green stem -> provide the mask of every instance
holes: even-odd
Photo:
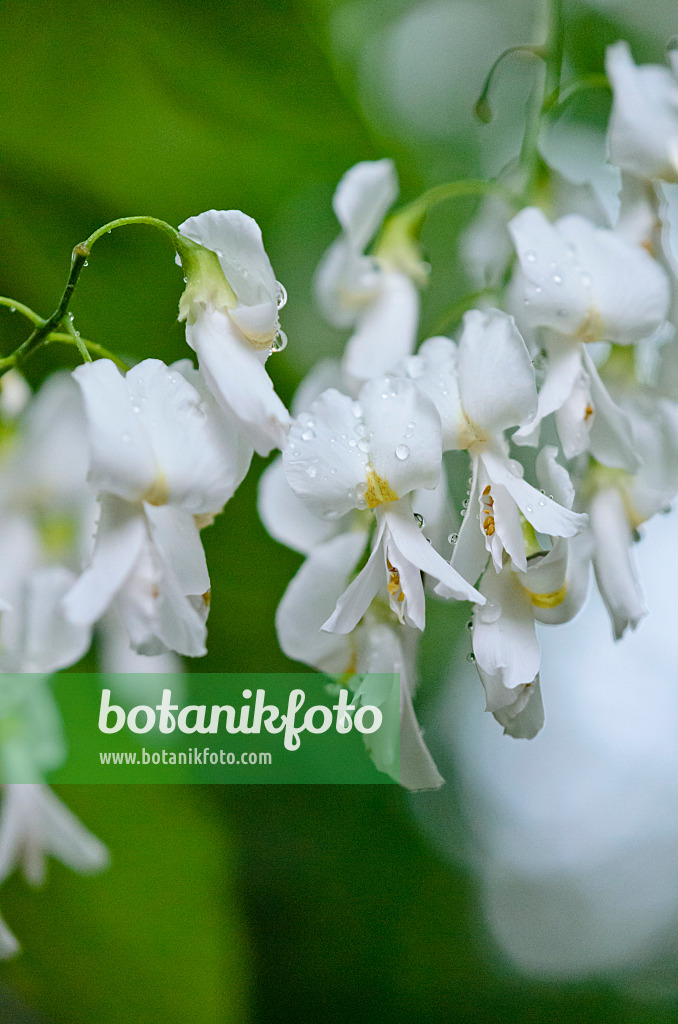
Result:
[[[538,69],[536,81],[528,105],[526,126],[519,158],[519,163],[525,175],[522,200],[528,203],[534,190],[540,162],[538,145],[544,112],[552,105],[558,102],[564,50],[564,23],[562,13],[562,0],[546,0],[540,17],[535,29],[535,35],[538,41],[546,34],[546,41],[540,47],[544,57],[544,65]]]
[[[132,225],[144,225],[153,227],[163,232],[169,239],[182,260],[190,251],[191,243],[181,235],[179,231],[166,222],[156,218],[147,216],[130,216],[116,219],[104,225],[91,234],[78,248],[86,250],[88,254],[92,247],[99,238],[117,228]]]
[[[98,343],[79,337],[80,345],[86,348],[87,352],[99,358],[104,358],[113,361],[118,368],[124,372],[128,371],[131,367],[127,363]],[[45,339],[44,344],[60,343],[64,344],[73,345],[77,343],[75,338],[70,334],[55,332]]]
[[[522,53],[541,58],[545,57],[541,47],[529,44],[519,44],[507,48],[497,57],[486,76],[482,90],[474,108],[476,115],[483,123],[489,123],[492,118],[492,114],[488,99],[491,86],[495,73],[501,62],[510,55],[517,53]]]
[[[382,236],[392,229],[395,222],[408,233],[415,234],[420,231],[427,213],[435,206],[442,202],[460,198],[492,194],[501,197],[513,205],[515,198],[511,192],[496,182],[479,179],[464,179],[434,186],[387,219],[382,230]],[[379,249],[379,239],[374,247]]]
[[[582,92],[597,89],[611,90],[611,85],[605,74],[599,73],[586,76],[570,85],[561,92],[557,100],[547,104],[545,111],[555,118],[558,118],[569,104],[571,100]]]
[[[84,362],[92,362],[92,358],[86,347],[82,341],[78,332],[74,328],[72,320],[72,315],[68,314],[65,319],[65,323],[68,335],[72,338]]]
[[[8,308],[13,312],[18,312],[31,321],[34,325],[38,325],[44,322],[42,318],[29,307],[11,298],[0,296],[0,306]]]

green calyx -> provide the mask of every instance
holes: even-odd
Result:
[[[176,247],[184,272],[186,287],[179,304],[179,320],[193,322],[201,310],[209,308],[224,309],[234,308],[238,303],[235,293],[226,278],[216,253],[179,234]]]

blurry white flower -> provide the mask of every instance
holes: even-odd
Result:
[[[421,281],[425,273],[413,250],[413,245],[404,237],[381,247],[372,257],[363,253],[398,194],[397,178],[392,160],[358,163],[343,176],[334,195],[333,206],[343,232],[325,254],[316,274],[316,294],[323,314],[336,327],[354,327],[343,358],[343,367],[348,376],[363,381],[382,375],[392,369],[399,359],[411,352],[416,339],[419,310],[419,298],[415,280]]]
[[[678,81],[675,74],[678,69],[678,56],[674,48],[668,51],[671,69],[655,65],[635,66],[628,44],[620,41],[606,50],[606,70],[613,88],[613,104],[608,132],[609,159],[614,164],[641,178],[658,178],[670,182],[678,182]]]
[[[68,617],[73,623],[94,624],[115,600],[135,651],[156,655],[167,649],[194,657],[205,653],[205,621],[209,600],[209,579],[199,532],[201,517],[210,518],[221,510],[242,478],[243,468],[238,435],[230,433],[213,401],[201,394],[181,373],[182,364],[169,368],[157,360],[145,360],[123,377],[109,360],[102,360],[81,366],[73,373],[81,388],[87,413],[91,458],[90,481],[100,496],[101,512],[90,562],[63,602]],[[183,367],[189,377],[196,372]]]

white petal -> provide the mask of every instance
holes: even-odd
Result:
[[[44,879],[46,853],[55,856],[67,866],[81,873],[97,872],[108,865],[108,854],[106,849],[78,820],[47,786],[36,784],[16,784],[3,786],[3,798],[0,813],[0,877],[4,878],[15,866],[22,865],[28,881],[40,885]]]
[[[464,578],[475,582],[480,576],[487,562],[487,551],[477,512],[480,500],[480,495],[486,484],[483,476],[481,487],[481,475],[483,468],[478,458],[472,458],[472,480],[467,513],[463,519],[451,560],[452,567]],[[449,596],[438,586],[435,591],[440,596]]]
[[[102,359],[79,366],[72,374],[81,388],[86,411],[91,458],[89,479],[96,490],[109,492],[129,501],[139,501],[154,483],[157,467],[151,442],[141,410],[141,402],[128,386],[125,378],[110,360]]]
[[[153,545],[159,552],[164,562],[171,566],[179,586],[184,595],[201,595],[209,590],[210,584],[206,561],[199,530],[193,517],[184,511],[167,506],[160,508],[144,505],[145,512],[149,527],[149,532]]]
[[[341,392],[347,393],[345,377],[339,359],[323,359],[316,363],[301,381],[296,390],[291,405],[293,416],[297,417],[300,413],[309,411],[311,404],[325,391],[332,388]]]
[[[273,447],[282,447],[289,424],[289,414],[278,396],[257,352],[250,346],[226,314],[218,311],[210,310],[203,312],[193,324],[187,325],[186,332],[187,342],[198,355],[200,367],[208,386],[218,403],[234,414],[246,430],[256,451],[262,455],[268,454]]]
[[[559,450],[554,446],[544,446],[537,456],[535,467],[537,478],[541,487],[561,505],[565,508],[571,509],[574,502],[575,492],[568,471],[558,463],[556,457]]]
[[[223,211],[212,210],[187,220],[179,228],[181,233],[217,253],[226,278],[237,296],[239,305],[231,314],[246,335],[256,338],[273,336],[278,327],[277,296],[277,284],[273,270],[264,248],[260,228],[252,218],[237,210]]]
[[[333,206],[337,219],[355,247],[360,250],[364,249],[378,228],[386,213],[398,195],[398,183],[394,165],[391,160],[386,159],[378,161],[365,161],[357,164],[344,174],[335,192]]]
[[[616,489],[610,488],[597,492],[590,505],[591,528],[595,542],[593,563],[598,586],[611,618],[615,639],[620,639],[627,628],[635,629],[639,621],[647,612],[638,580],[631,551],[631,531],[620,494]]]
[[[571,215],[560,219],[556,226],[567,243],[576,248],[576,261],[590,281],[590,309],[596,311],[602,321],[605,340],[623,344],[635,342],[652,334],[663,322],[668,312],[669,300],[668,279],[663,269],[642,246],[632,244],[613,231],[595,226],[582,217]]]
[[[26,579],[23,606],[23,642],[20,650],[14,653],[18,670],[26,672],[49,673],[71,665],[80,660],[89,648],[91,640],[91,627],[87,625],[73,624],[65,618],[61,603],[64,596],[71,588],[76,578],[72,572],[61,566],[50,566],[37,570]]]
[[[511,437],[515,443],[536,446],[540,440],[538,426],[546,416],[560,409],[570,396],[582,373],[582,351],[579,343],[572,343],[563,338],[556,341],[547,342],[548,359],[545,377],[539,392],[536,417],[529,426],[519,429]]]
[[[366,565],[338,599],[333,612],[320,627],[327,632],[342,634],[350,633],[358,624],[380,589],[385,588],[385,548],[386,534],[385,522],[383,518],[373,542],[373,548]]]
[[[328,249],[318,265],[313,282],[315,296],[322,315],[335,327],[342,328],[353,326],[370,304],[378,298],[384,279],[384,269],[377,261],[362,254],[362,250],[348,237],[342,234]]]
[[[448,337],[433,337],[424,342],[419,348],[417,354],[404,360],[398,370],[399,374],[410,378],[434,403],[441,419],[443,451],[465,448],[468,444],[468,424],[463,411],[459,394],[458,375],[458,348]]]
[[[20,949],[19,943],[2,918],[0,916],[0,959],[4,960],[16,954]]]
[[[596,368],[586,351],[583,352],[584,363],[590,382],[592,403],[594,408],[594,416],[590,434],[590,449],[596,458],[605,465],[622,468],[631,473],[636,472],[640,465],[628,416],[614,403],[600,378]]]
[[[439,789],[443,781],[427,748],[413,707],[408,668],[400,639],[395,629],[380,623],[367,626],[362,630],[358,666],[360,672],[396,674],[395,684],[388,694],[376,696],[383,718],[381,729],[371,736],[365,736],[366,745],[377,768],[409,790]],[[368,676],[356,693],[363,704],[375,704],[375,693]]]
[[[522,425],[533,418],[537,409],[537,395],[533,365],[526,347],[512,317],[498,310],[479,311],[473,310],[465,313],[462,334],[459,344],[459,389],[462,406],[468,419],[485,433],[494,434],[512,426]]]
[[[383,375],[394,368],[398,361],[412,352],[416,339],[419,315],[419,293],[411,279],[401,272],[387,271],[382,274],[380,291],[358,319],[356,328],[347,345],[343,361],[344,371],[356,380],[366,380]]]
[[[428,542],[413,517],[408,516],[408,507],[399,505],[388,506],[382,514],[387,524],[389,533],[395,545],[405,558],[420,570],[426,573],[446,587],[456,599],[473,601],[482,604],[482,598],[476,589],[469,583],[448,563],[434,549]]]
[[[328,540],[343,528],[341,522],[328,522],[311,513],[304,502],[297,496],[288,483],[284,470],[282,457],[278,457],[266,468],[259,481],[257,509],[260,517],[268,533],[277,541],[305,555],[310,553],[314,548]]]
[[[506,461],[486,450],[481,456],[489,477],[495,483],[502,484],[511,495],[526,518],[538,532],[557,536],[572,537],[586,525],[587,519],[586,515],[573,512],[559,505],[547,496],[543,495],[522,478],[515,475]]]
[[[531,685],[527,702],[524,704],[522,694],[515,704],[494,712],[494,717],[504,728],[504,734],[517,738],[533,739],[544,725],[544,711],[539,676],[537,676]]]
[[[349,584],[350,577],[367,543],[367,534],[363,532],[342,534],[316,547],[310,554],[288,586],[276,612],[276,629],[281,649],[289,657],[329,673],[342,673],[348,671],[352,658],[352,639],[322,630],[322,625],[332,614],[339,598]]]
[[[576,378],[571,393],[555,413],[556,426],[564,457],[568,459],[572,459],[590,449],[591,434],[596,415],[596,410],[592,403],[590,380],[587,374],[582,371]]]
[[[360,505],[360,498],[355,489],[366,484],[368,460],[366,436],[367,430],[362,424],[360,412],[349,397],[329,388],[312,404],[309,413],[301,414],[291,426],[288,442],[283,451],[283,463],[288,482],[295,493],[315,515],[327,519],[336,519]]]
[[[516,567],[524,571],[527,567],[525,544],[518,508],[515,501],[508,491],[504,486],[493,484],[490,491],[494,502],[493,508],[495,531],[490,539],[496,543],[499,539],[499,557],[492,551],[496,571],[500,571],[502,567],[501,547],[507,553]]]
[[[590,303],[590,286],[566,240],[556,226],[550,224],[541,210],[531,207],[522,210],[508,225],[515,244],[524,280],[526,306],[525,317],[535,326],[549,326],[565,334],[573,334],[585,320]]]
[[[606,50],[606,70],[612,85],[614,97],[608,136],[609,155],[612,162],[640,177],[654,178],[659,177],[673,182],[677,178],[675,162],[671,158],[669,144],[678,137],[678,84],[668,69],[653,65],[635,67],[627,42],[618,42]]]
[[[141,510],[112,496],[106,496],[101,502],[101,510],[95,544],[90,563],[63,600],[63,607],[67,619],[75,625],[92,625],[100,618],[133,570],[147,536],[145,519]]]
[[[433,403],[410,381],[392,377],[384,377],[367,383],[360,392],[359,403],[362,409],[370,460],[375,472],[401,497],[417,488],[431,488],[437,485],[442,465],[442,447],[440,418]]]
[[[533,682],[539,670],[540,650],[536,635],[531,601],[508,564],[499,575],[491,568],[486,571],[480,583],[480,589],[487,601],[485,608],[475,608],[473,616],[473,647],[476,663],[486,692],[487,704],[486,710],[493,712],[513,705],[522,697],[526,704],[529,694],[525,688]]]

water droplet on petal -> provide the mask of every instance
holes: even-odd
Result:
[[[356,439],[350,439],[349,442],[349,447],[354,448],[357,446],[357,442]]]
[[[534,251],[530,250],[531,251],[526,252],[525,258],[528,263],[535,263],[537,259],[537,255]]]
[[[561,275],[557,273],[554,273],[552,277],[553,282],[557,285],[561,285],[563,283],[563,279]]]
[[[331,467],[330,470],[330,474],[332,475],[336,475],[337,471],[338,470],[334,467]]]
[[[135,404],[132,409],[133,413],[138,414],[142,411],[141,410],[140,406]]]
[[[275,335],[271,347],[271,352],[281,352],[286,348],[288,341],[286,333],[279,329]]]
[[[311,478],[315,478],[317,474],[317,471],[315,466],[309,466],[306,470],[306,475]]]
[[[410,422],[407,426],[404,436],[406,438],[411,438],[414,434],[415,430],[415,426],[416,426],[414,422]]]
[[[408,446],[404,445],[398,445],[395,449],[395,455],[398,460],[404,461],[408,458],[410,454],[410,450]]]
[[[368,453],[370,449],[369,442],[365,439],[361,439],[358,443],[357,447],[359,451],[364,453]]]
[[[546,504],[546,503],[545,499],[541,498],[538,503],[540,507],[544,507]]]
[[[472,630],[473,628],[473,620],[468,620],[465,625],[466,630]]]
[[[277,295],[276,299],[277,303],[277,308],[282,309],[285,305],[287,301],[287,292],[285,288],[280,282],[276,282],[277,288]]]
[[[16,312],[16,308],[15,306],[11,306],[10,308],[10,312],[14,313]]]
[[[534,291],[536,295],[538,295],[542,293],[542,288],[539,286],[535,286]]]
[[[458,539],[458,534],[454,533],[451,533],[447,538],[449,543],[453,545],[457,543]]]
[[[423,529],[425,525],[425,521],[423,516],[420,513],[414,512],[413,515],[420,529]]]
[[[471,663],[473,663],[477,660],[475,656],[471,651],[467,656],[466,660]]]
[[[315,432],[311,426],[307,426],[301,434],[301,439],[305,441],[309,441],[315,438]]]
[[[533,511],[533,506],[531,505],[526,505],[526,512],[528,513],[532,513]]]
[[[360,437],[365,437],[368,432],[366,427],[364,423],[360,422],[355,425],[355,433]]]
[[[362,408],[359,402],[355,401],[352,404],[352,411],[353,415],[356,419],[360,419],[362,416]]]

